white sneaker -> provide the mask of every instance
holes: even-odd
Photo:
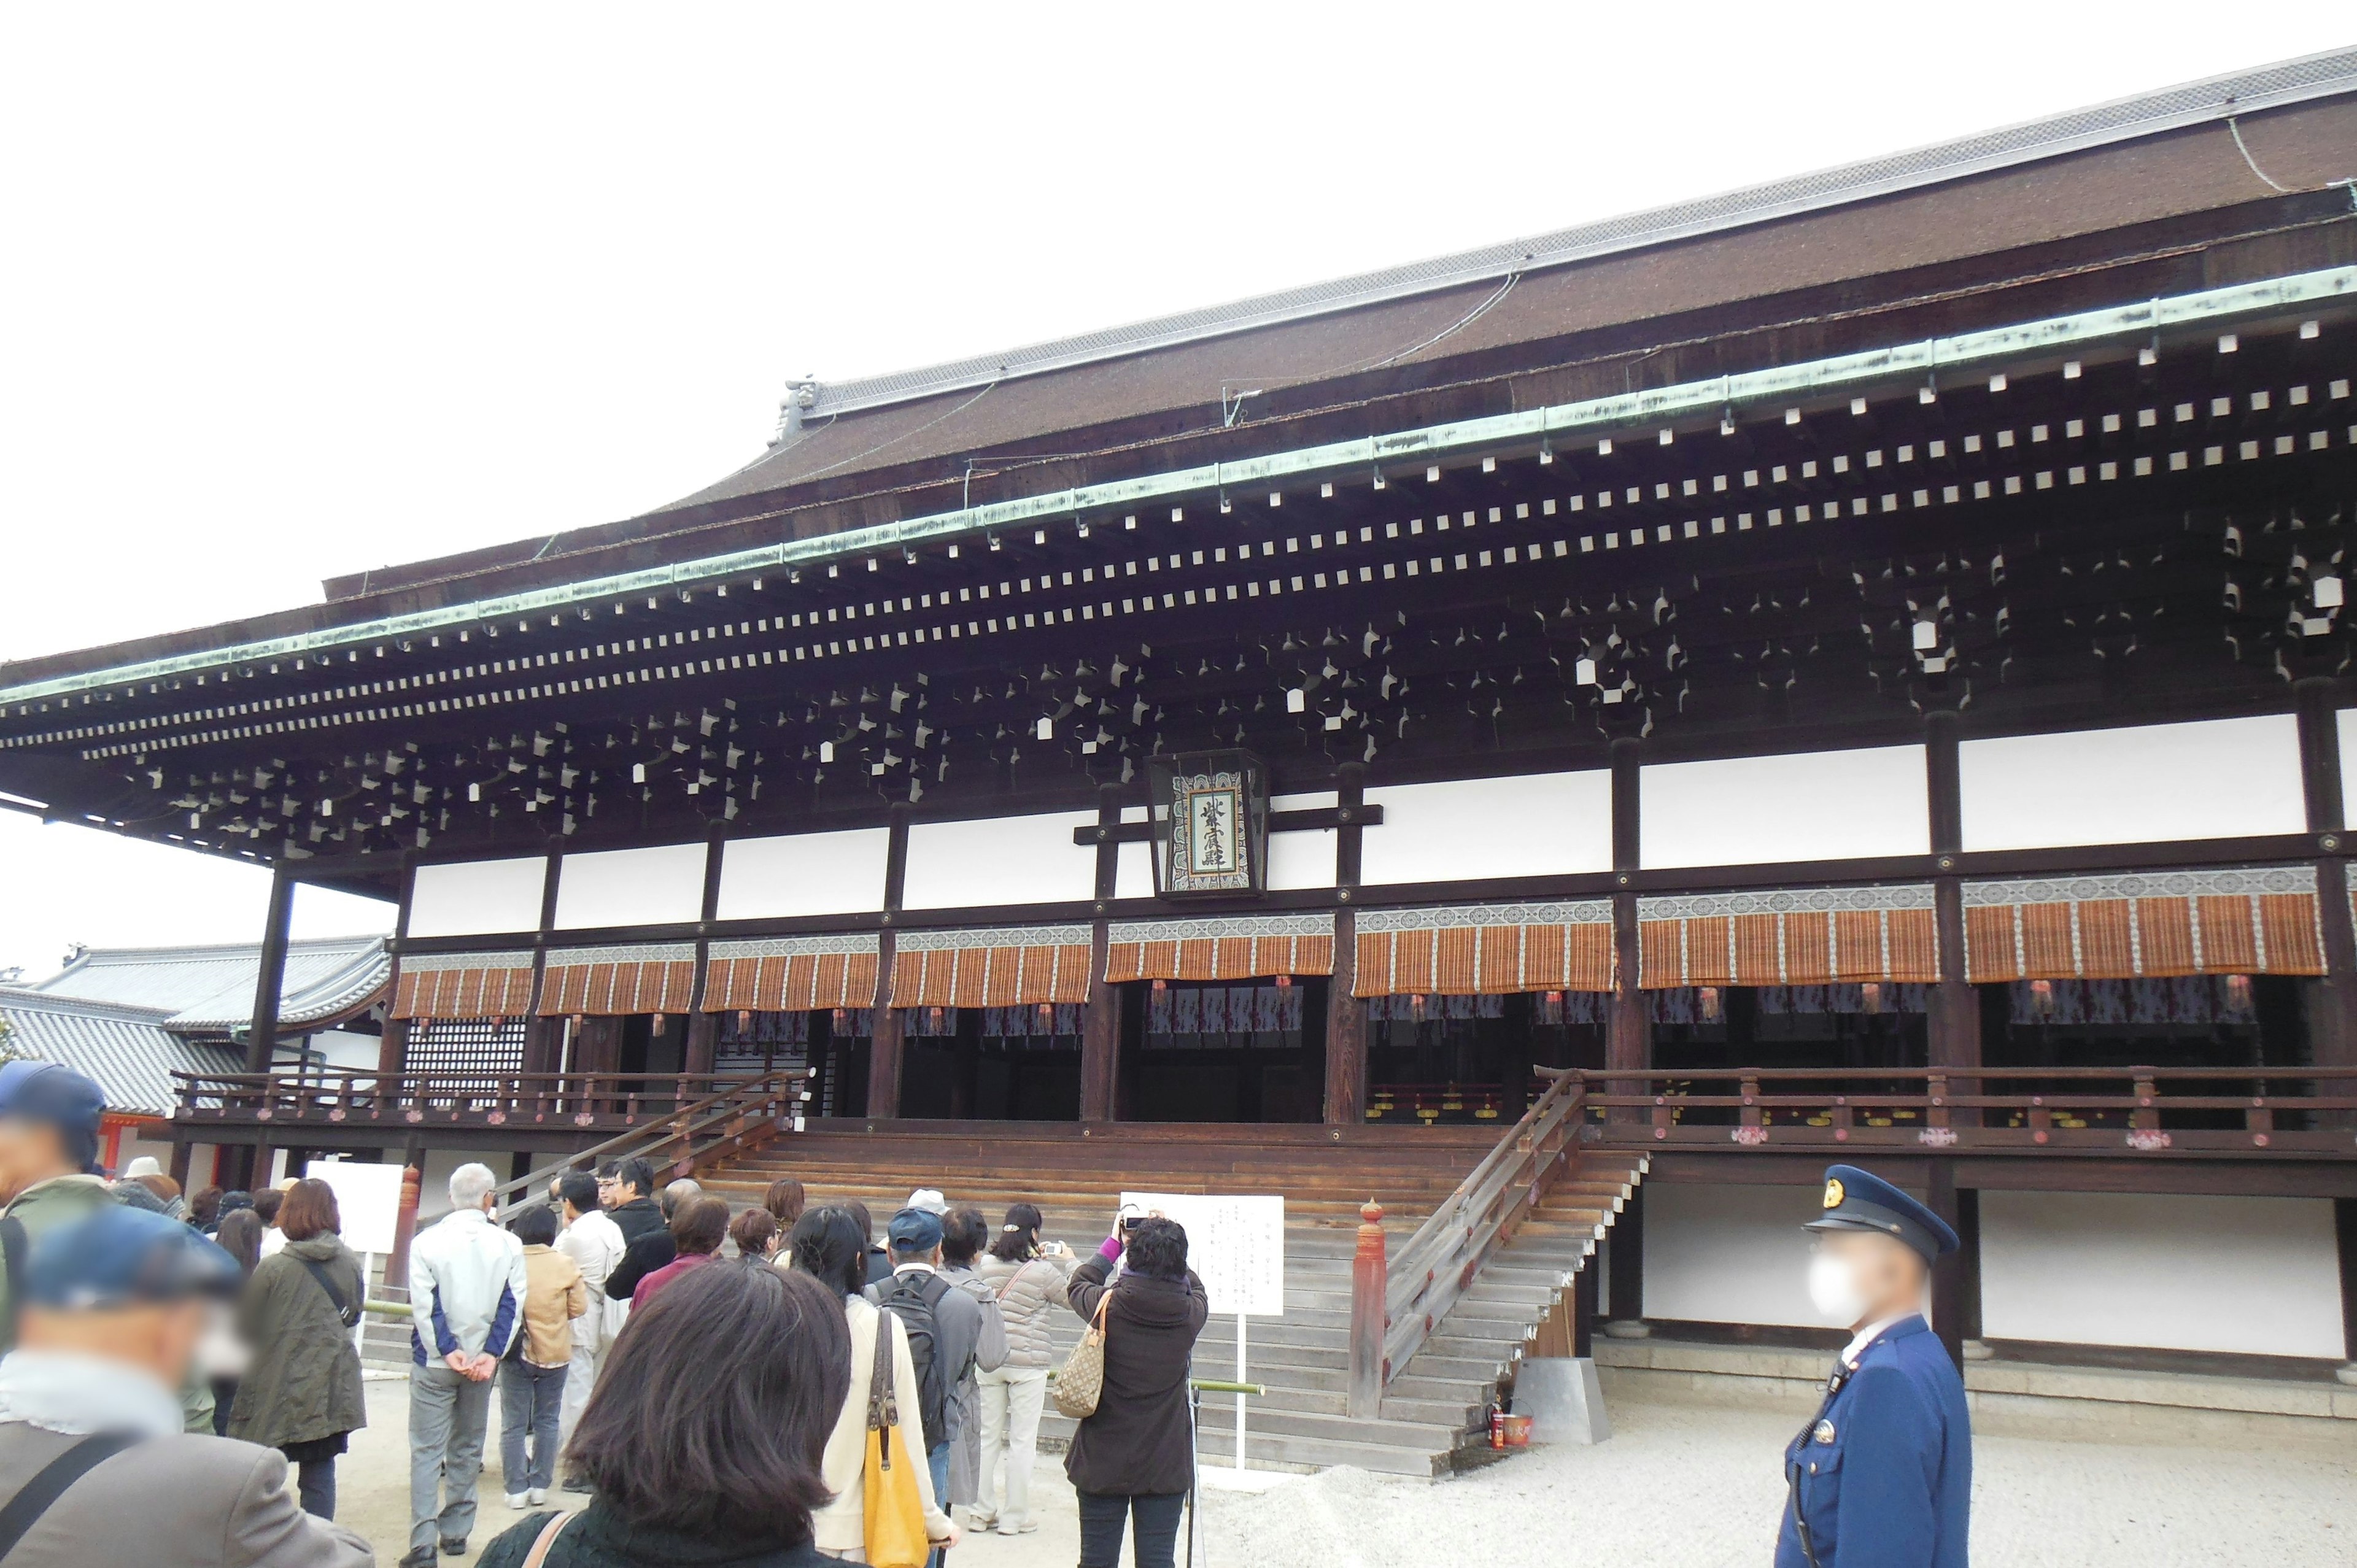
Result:
[[[1039,1527],[1036,1520],[1027,1516],[1018,1520],[1011,1515],[1001,1519],[996,1528],[996,1533],[1005,1536],[1014,1536],[1035,1531]]]
[[[526,1494],[529,1505],[537,1509],[546,1504],[548,1500],[548,1489],[544,1487],[533,1487]]]
[[[527,1507],[527,1493],[506,1493],[505,1498],[506,1504],[511,1510],[522,1511]]]

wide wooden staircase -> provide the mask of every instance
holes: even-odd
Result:
[[[1047,1215],[1046,1233],[1085,1255],[1106,1237],[1121,1190],[1279,1196],[1286,1199],[1286,1313],[1249,1321],[1243,1378],[1267,1390],[1248,1402],[1247,1464],[1262,1469],[1309,1469],[1341,1465],[1419,1477],[1441,1473],[1482,1439],[1483,1415],[1642,1176],[1641,1160],[1585,1150],[1559,1112],[1533,1152],[1529,1119],[1501,1141],[1494,1128],[1259,1125],[890,1122],[823,1119],[699,1170],[705,1185],[739,1205],[758,1202],[770,1180],[791,1175],[804,1183],[811,1203],[857,1197],[879,1226],[917,1187],[939,1187],[952,1204],[981,1207],[996,1230],[1009,1203],[1029,1200]],[[1383,1230],[1396,1250],[1439,1211],[1451,1217],[1430,1228],[1424,1252],[1449,1258],[1458,1274],[1427,1285],[1394,1279],[1394,1295],[1423,1305],[1394,1315],[1397,1342],[1418,1341],[1382,1390],[1379,1409],[1350,1414],[1352,1269],[1362,1204],[1372,1197],[1384,1208]],[[1237,1379],[1235,1320],[1213,1318],[1197,1344],[1198,1378]],[[1207,1462],[1233,1462],[1232,1395],[1206,1395],[1199,1446]],[[1477,1208],[1491,1216],[1469,1249],[1450,1240]],[[1082,1324],[1073,1316],[1060,1323],[1058,1359],[1077,1340]],[[1050,1410],[1042,1438],[1063,1439],[1071,1425]],[[1437,1307],[1427,1332],[1414,1314]]]

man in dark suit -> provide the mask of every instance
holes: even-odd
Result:
[[[1834,1165],[1827,1170],[1820,1216],[1804,1227],[1818,1236],[1810,1273],[1811,1297],[1822,1313],[1853,1333],[1829,1379],[1822,1407],[1784,1452],[1789,1494],[1776,1551],[1776,1568],[1966,1568],[1972,1455],[1969,1418],[1962,1379],[1922,1315],[1932,1265],[1959,1244],[1953,1230],[1931,1209],[1888,1181],[1852,1165]]]

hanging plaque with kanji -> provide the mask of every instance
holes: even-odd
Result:
[[[1257,894],[1265,886],[1266,789],[1265,768],[1249,752],[1232,751],[1189,755],[1150,764],[1157,895],[1168,897],[1211,894]]]

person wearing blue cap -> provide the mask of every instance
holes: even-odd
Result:
[[[364,1568],[375,1559],[366,1540],[304,1512],[286,1488],[286,1460],[274,1449],[184,1430],[179,1395],[206,1336],[242,1284],[242,1271],[221,1248],[169,1217],[107,1203],[51,1230],[32,1245],[19,1278],[19,1343],[0,1360],[0,1557],[12,1568],[80,1568],[91,1563],[140,1563],[145,1568]]]
[[[14,1345],[17,1303],[7,1298],[8,1282],[21,1274],[31,1248],[49,1230],[113,1205],[115,1200],[95,1161],[105,1098],[96,1082],[59,1064],[34,1059],[17,1059],[0,1066],[0,1352]]]
[[[887,1229],[893,1276],[867,1292],[879,1306],[902,1317],[917,1369],[929,1471],[939,1507],[948,1512],[951,1451],[961,1429],[959,1391],[973,1380],[984,1326],[980,1304],[941,1274],[943,1218],[929,1208],[909,1206],[894,1214]],[[928,1562],[937,1568],[944,1554],[937,1549]]]
[[[1784,1451],[1788,1498],[1777,1543],[1776,1568],[1966,1568],[1972,1461],[1969,1417],[1961,1376],[1922,1315],[1932,1267],[1959,1244],[1953,1230],[1936,1213],[1896,1186],[1858,1167],[1837,1164],[1827,1170],[1819,1215],[1804,1227],[1818,1237],[1808,1272],[1811,1298],[1820,1314],[1849,1328],[1853,1336],[1833,1369],[1821,1407]]]

